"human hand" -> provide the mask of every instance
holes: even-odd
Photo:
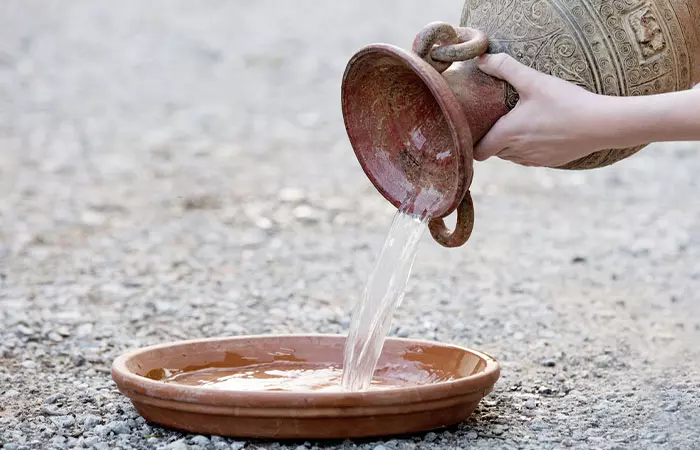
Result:
[[[520,100],[513,110],[499,120],[475,147],[474,158],[480,162],[494,156],[524,165],[537,166],[559,167],[607,147],[600,128],[606,128],[606,124],[601,122],[601,114],[615,99],[592,93],[578,86],[558,78],[541,73],[520,63],[505,53],[481,56],[477,61],[478,67],[484,72],[509,83],[519,92]]]

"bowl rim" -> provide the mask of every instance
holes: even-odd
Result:
[[[269,335],[250,335],[184,340],[144,347],[126,352],[115,359],[111,368],[112,377],[121,391],[128,396],[130,392],[151,398],[204,405],[221,406],[241,405],[245,407],[257,408],[301,406],[318,408],[329,407],[336,408],[402,405],[437,400],[480,392],[489,393],[500,376],[500,364],[495,358],[485,353],[457,345],[424,340],[388,337],[387,341],[435,347],[451,348],[474,355],[486,363],[486,367],[478,373],[457,379],[419,386],[360,392],[284,392],[217,390],[185,385],[168,384],[139,375],[128,369],[127,364],[130,360],[150,352],[173,347],[263,339],[281,339],[300,338],[344,340],[347,336],[336,334],[273,334]]]

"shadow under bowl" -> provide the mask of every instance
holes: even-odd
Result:
[[[456,424],[469,417],[483,397],[492,391],[500,373],[499,362],[486,354],[457,346],[431,342],[391,338],[386,340],[375,376],[380,374],[394,385],[387,389],[376,389],[363,392],[291,391],[254,391],[232,390],[165,382],[166,374],[253,366],[263,364],[297,362],[326,366],[342,367],[345,336],[321,335],[290,335],[286,336],[255,336],[220,338],[178,342],[144,348],[127,353],[116,359],[112,367],[112,376],[120,391],[130,399],[138,412],[148,421],[172,428],[194,433],[236,437],[279,439],[336,439],[386,436],[419,432]]]

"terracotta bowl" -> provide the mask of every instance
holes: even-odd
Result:
[[[236,337],[188,341],[150,347],[130,352],[116,359],[112,368],[112,375],[121,392],[130,398],[137,411],[147,420],[168,427],[195,433],[237,437],[284,439],[333,439],[396,435],[429,430],[458,423],[469,417],[484,396],[491,392],[500,372],[498,361],[485,354],[453,345],[402,339],[387,339],[375,374],[397,383],[390,388],[351,393],[307,391],[303,392],[242,391],[214,389],[206,386],[191,386],[163,382],[162,377],[173,372],[183,373],[209,368],[229,368],[284,361],[302,361],[306,363],[342,367],[345,336],[292,336]]]

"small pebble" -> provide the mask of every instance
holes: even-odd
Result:
[[[113,421],[109,423],[108,422],[107,427],[116,434],[126,434],[130,433],[130,428],[127,423],[126,421]]]
[[[493,434],[498,436],[502,435],[506,430],[507,432],[508,427],[504,425],[495,425],[491,430]]]
[[[305,199],[305,194],[303,190],[290,187],[288,187],[281,190],[278,195],[279,200],[285,203],[294,203],[299,202]]]
[[[533,399],[529,399],[522,405],[526,408],[530,410],[535,409],[537,406],[537,402]]]
[[[542,366],[547,367],[554,367],[556,366],[556,362],[553,360],[549,359],[542,361]]]
[[[94,427],[93,432],[96,435],[102,438],[106,437],[109,434],[110,430],[107,426],[103,425],[98,425]]]
[[[274,227],[274,222],[271,220],[265,217],[259,217],[254,220],[255,225],[259,228],[263,230],[269,230]]]
[[[652,442],[658,444],[664,444],[667,442],[668,438],[667,434],[661,433],[656,437],[654,438]]]
[[[667,405],[664,409],[664,411],[669,412],[677,412],[680,408],[680,402],[678,401],[673,401]]]
[[[535,419],[529,424],[529,428],[534,431],[540,431],[544,430],[548,428],[548,425],[541,420]]]
[[[210,441],[207,437],[200,435],[198,435],[190,439],[190,443],[201,446],[207,446],[210,442]]]
[[[169,444],[166,447],[167,450],[189,450],[189,446],[184,442],[184,439],[180,439]]]
[[[435,441],[437,438],[437,434],[433,432],[430,432],[426,434],[424,438],[424,441],[431,442]]]
[[[551,387],[544,386],[540,386],[538,389],[539,394],[546,395],[551,395],[555,392],[554,391]]]
[[[572,439],[576,441],[584,441],[588,439],[586,435],[583,433],[579,431],[575,431],[572,435]]]
[[[63,416],[54,416],[50,419],[55,425],[59,427],[66,428],[72,427],[75,423],[75,418],[71,415],[67,415]]]
[[[17,326],[17,330],[20,335],[26,336],[30,336],[35,332],[30,328],[25,326],[20,324],[20,325]]]
[[[310,206],[306,205],[301,205],[294,208],[293,213],[294,217],[304,222],[311,223],[315,223],[320,221],[323,215],[322,212]]]
[[[374,447],[374,450],[388,450],[386,449],[388,448],[383,445],[378,445]]]
[[[67,415],[67,412],[63,410],[53,408],[48,406],[44,406],[42,409],[44,414],[48,416],[63,416]]]
[[[57,400],[61,399],[65,399],[66,397],[65,395],[61,393],[57,393],[45,398],[44,403],[47,404],[52,404],[56,402]]]
[[[8,398],[13,398],[19,396],[20,394],[19,390],[11,389],[4,393],[4,397],[10,399]]]

